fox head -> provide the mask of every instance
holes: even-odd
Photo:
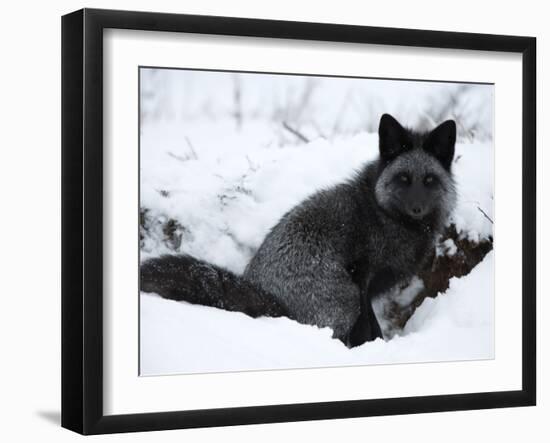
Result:
[[[405,128],[394,118],[388,114],[384,114],[381,118],[379,126],[379,140],[380,170],[375,187],[375,197],[380,207],[391,216],[426,225],[441,224],[448,217],[454,206],[456,198],[455,186],[451,170],[455,147],[456,135],[456,126],[453,120],[445,121],[430,132],[418,133]]]

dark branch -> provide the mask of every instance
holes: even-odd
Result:
[[[305,143],[309,143],[309,139],[297,130],[289,125],[286,121],[283,121],[282,123],[284,128],[294,135],[303,142]]]
[[[493,220],[478,206],[477,209],[484,215],[487,220],[491,222],[491,224],[494,224]]]

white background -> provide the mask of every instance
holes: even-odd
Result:
[[[539,92],[539,148],[542,148],[544,114],[541,109],[550,102],[547,91],[542,90],[541,80],[548,67],[550,32],[546,27],[542,2],[524,1],[514,7],[466,1],[454,5],[429,2],[374,3],[343,1],[333,3],[280,1],[275,2],[215,1],[204,0],[179,6],[168,2],[122,1],[100,2],[91,0],[87,3],[62,1],[38,3],[22,2],[4,7],[1,45],[2,65],[0,71],[2,91],[0,99],[2,154],[0,169],[2,212],[0,232],[2,236],[2,277],[4,298],[0,317],[2,361],[0,372],[1,437],[7,441],[70,441],[82,438],[58,427],[60,403],[60,32],[60,15],[83,6],[224,15],[446,30],[534,35],[539,38],[538,82]],[[419,415],[183,431],[99,437],[99,440],[115,439],[137,441],[215,441],[221,438],[227,441],[278,441],[283,439],[329,441],[340,438],[422,441],[509,441],[530,438],[541,442],[550,434],[545,419],[550,412],[550,391],[544,377],[539,377],[539,407],[532,408]],[[543,352],[550,330],[542,321],[547,302],[543,298],[539,302],[539,375],[547,369],[548,352]],[[538,190],[543,190],[548,180],[541,180]],[[542,220],[546,221],[547,208],[542,208]],[[547,285],[542,285],[539,292],[544,293]]]

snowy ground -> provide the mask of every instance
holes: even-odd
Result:
[[[493,252],[466,277],[452,280],[449,290],[435,299],[427,298],[415,312],[402,332],[387,342],[380,339],[349,350],[338,340],[331,339],[331,329],[304,325],[285,318],[267,318],[253,319],[243,314],[226,312],[218,309],[165,300],[155,295],[141,294],[141,375],[201,372],[212,372],[290,368],[327,367],[353,365],[480,359],[493,358],[494,335],[493,318]]]
[[[166,91],[165,83],[157,84],[164,74],[158,73],[143,77],[143,97],[147,98],[141,129],[141,204],[148,227],[141,244],[141,259],[168,253],[184,252],[240,273],[269,230],[286,211],[320,188],[345,180],[358,168],[377,155],[376,120],[388,109],[406,109],[399,116],[404,124],[421,125],[415,117],[422,105],[434,107],[435,97],[452,97],[458,86],[437,84],[430,88],[424,83],[401,82],[396,95],[394,82],[384,89],[379,82],[370,89],[357,81],[334,86],[312,89],[306,82],[289,97],[299,96],[301,105],[291,106],[281,98],[262,101],[259,86],[273,94],[285,84],[278,76],[271,85],[229,77],[225,88],[212,86],[221,74],[206,78],[195,73],[184,73],[180,84],[174,70],[169,74],[172,94],[144,93],[148,91]],[[403,329],[387,341],[379,340],[351,350],[331,338],[331,330],[302,325],[287,319],[252,319],[240,314],[165,300],[153,294],[141,294],[141,375],[199,372],[209,372],[406,362],[493,358],[493,257],[491,252],[469,275],[452,281],[449,290],[435,299],[426,299]],[[492,236],[493,200],[492,87],[479,87],[461,92],[451,105],[439,104],[441,118],[470,116],[459,121],[460,138],[453,168],[458,182],[459,202],[451,221],[463,236],[475,241]],[[350,95],[350,91],[372,92],[365,125],[357,126],[357,115],[345,109],[334,112]],[[226,92],[227,101],[196,97],[203,85],[209,91]],[[307,138],[306,143],[284,127],[285,122]],[[166,237],[166,223],[174,219],[170,241]],[[453,245],[447,244],[443,251],[453,254]],[[186,96],[184,85],[195,85]],[[324,134],[318,128],[333,128]],[[472,121],[472,112],[479,118]]]

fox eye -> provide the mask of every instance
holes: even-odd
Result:
[[[435,184],[437,180],[436,177],[430,174],[429,174],[424,177],[424,182],[425,186],[431,186]]]
[[[398,175],[397,178],[400,183],[405,184],[407,185],[411,183],[411,179],[409,175],[405,173],[402,173]]]

